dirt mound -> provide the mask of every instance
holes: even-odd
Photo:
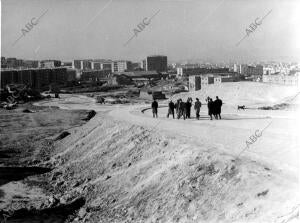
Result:
[[[264,164],[244,158],[238,158],[221,152],[212,144],[201,144],[190,139],[149,130],[142,127],[103,119],[99,116],[92,122],[88,122],[80,131],[76,131],[56,145],[57,147],[56,154],[51,161],[62,174],[54,179],[53,183],[60,186],[61,196],[73,193],[73,184],[79,185],[81,192],[80,196],[85,196],[86,200],[85,208],[88,213],[88,222],[221,222],[247,221],[256,222],[276,222],[279,216],[288,216],[291,211],[297,204],[297,179],[285,175],[279,171]]]

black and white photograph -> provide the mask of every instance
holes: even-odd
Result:
[[[0,0],[1,26],[0,121],[0,223],[243,223],[299,223],[300,200],[300,0],[7,0]]]

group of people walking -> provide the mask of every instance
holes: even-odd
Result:
[[[212,116],[214,116],[216,120],[217,119],[221,119],[221,109],[223,102],[222,104],[222,100],[219,99],[217,95],[216,98],[216,100],[214,101],[211,99],[213,98],[207,97],[206,102],[207,100],[208,111],[208,115],[209,115],[211,120],[212,120]]]
[[[167,117],[169,118],[170,115],[172,115],[174,120],[175,116],[175,111],[176,113],[177,119],[180,119],[182,116],[184,120],[186,119],[190,119],[191,117],[191,109],[193,105],[193,101],[191,97],[189,97],[185,103],[182,99],[178,99],[175,104],[172,100],[169,102],[168,109]],[[208,115],[209,115],[211,120],[212,120],[214,116],[215,119],[221,119],[221,114],[222,100],[220,100],[217,95],[215,100],[213,102],[212,98],[208,97],[207,98],[206,100],[208,109]],[[196,98],[196,100],[194,104],[194,108],[196,116],[196,117],[199,121],[200,118],[200,111],[202,104],[198,98]],[[155,99],[152,103],[152,107],[153,117],[157,119],[158,108],[158,104],[156,100]]]

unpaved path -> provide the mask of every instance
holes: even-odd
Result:
[[[292,170],[296,172],[299,168],[299,163],[298,161],[300,144],[296,127],[299,126],[299,119],[293,118],[293,115],[289,113],[285,118],[283,113],[280,117],[252,114],[248,112],[247,117],[245,114],[239,115],[240,114],[233,115],[230,113],[223,113],[223,120],[209,120],[207,114],[200,114],[204,117],[199,121],[194,119],[188,120],[178,120],[168,119],[165,117],[166,111],[159,113],[162,117],[153,120],[149,111],[143,114],[139,111],[140,106],[133,107],[121,108],[112,110],[109,115],[114,118],[129,121],[136,124],[150,127],[155,131],[168,131],[173,133],[174,135],[179,134],[189,137],[193,137],[205,144],[211,144],[232,154],[237,155],[246,148],[246,141],[250,142],[249,137],[254,134],[256,130],[262,131],[266,127],[261,136],[252,145],[247,148],[243,154],[274,164],[279,168]]]
[[[45,106],[57,106],[63,109],[90,109],[108,112],[107,117],[128,122],[147,127],[156,132],[163,132],[171,134],[175,136],[179,134],[208,145],[216,147],[233,155],[249,156],[254,159],[274,165],[278,168],[287,171],[291,171],[296,175],[299,171],[299,153],[300,143],[298,135],[300,123],[296,111],[271,111],[257,110],[237,111],[225,106],[222,113],[223,120],[209,120],[207,114],[206,108],[204,106],[201,112],[201,121],[193,119],[187,120],[175,120],[166,118],[166,108],[159,109],[159,118],[154,120],[151,116],[151,110],[146,111],[142,114],[141,110],[150,106],[145,104],[139,105],[104,105],[96,104],[94,99],[80,95],[62,95],[62,99],[55,99],[39,103]],[[249,137],[256,133],[261,136],[247,148],[246,141],[250,142]]]
[[[224,104],[222,119],[210,121],[204,106],[201,115],[201,120],[175,120],[166,118],[166,108],[159,108],[159,119],[152,119],[151,110],[141,111],[148,104],[130,105],[97,105],[92,98],[73,95],[63,95],[61,99],[56,99],[42,103],[45,105],[58,106],[65,109],[94,109],[99,113],[85,125],[70,131],[71,135],[57,145],[56,155],[52,158],[57,170],[63,173],[57,180],[57,184],[63,182],[63,192],[60,196],[67,197],[73,193],[71,185],[78,180],[90,179],[91,188],[84,192],[90,222],[160,222],[187,222],[288,222],[282,219],[295,219],[299,213],[293,209],[298,207],[297,178],[298,169],[297,160],[299,144],[296,131],[298,120],[295,111],[263,111],[257,110],[237,111]],[[260,137],[247,148],[245,141],[257,131],[263,131]]]

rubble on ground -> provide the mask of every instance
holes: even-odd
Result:
[[[34,89],[33,89],[26,85],[22,84],[11,84],[6,86],[4,90],[1,91],[0,101],[2,101],[1,106],[3,108],[9,110],[13,109],[17,107],[17,104],[22,104],[31,101],[39,100],[44,98],[40,93],[40,92]]]

